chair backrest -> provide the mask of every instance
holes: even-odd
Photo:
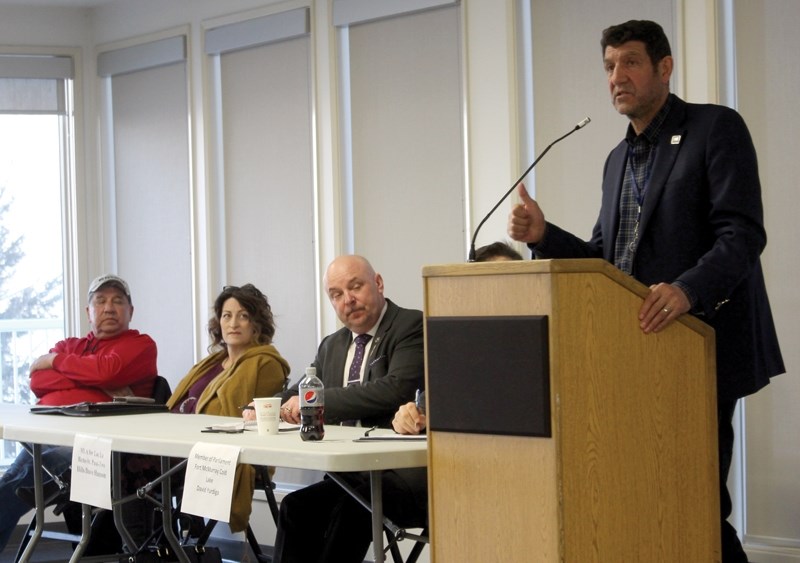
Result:
[[[172,394],[170,385],[167,379],[163,376],[157,375],[154,382],[152,396],[158,404],[165,404]]]

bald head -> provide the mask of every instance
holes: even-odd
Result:
[[[328,267],[323,280],[324,288],[339,318],[345,326],[355,333],[360,334],[367,332],[378,322],[385,303],[383,292],[384,288],[382,277],[376,273],[371,265],[364,257],[355,255],[344,255],[333,260]]]

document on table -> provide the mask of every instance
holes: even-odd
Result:
[[[226,423],[215,425],[205,427],[201,432],[212,433],[241,433],[245,431],[257,431],[257,421],[235,421],[237,422]],[[292,424],[280,421],[279,432],[287,432],[299,430],[300,426],[299,424]]]
[[[427,441],[427,434],[413,435],[390,433],[370,433],[369,435],[363,436],[353,440],[357,442],[366,441]]]

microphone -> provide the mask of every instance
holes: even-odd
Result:
[[[575,125],[571,130],[548,145],[544,150],[532,163],[518,179],[513,183],[509,189],[483,219],[479,224],[474,233],[471,242],[469,251],[468,262],[475,262],[475,243],[478,233],[483,225],[501,204],[510,194],[514,189],[534,167],[539,161],[554,145],[590,123],[591,119],[587,116]]]

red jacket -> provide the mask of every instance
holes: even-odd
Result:
[[[155,342],[148,336],[135,330],[127,330],[119,335],[109,339],[98,339],[91,331],[85,338],[68,338],[59,342],[49,352],[57,354],[53,361],[53,369],[32,371],[30,385],[31,389],[39,399],[38,404],[56,406],[73,404],[85,401],[98,402],[109,401],[113,397],[105,391],[130,387],[136,396],[152,396],[153,385],[157,372],[157,350]]]

